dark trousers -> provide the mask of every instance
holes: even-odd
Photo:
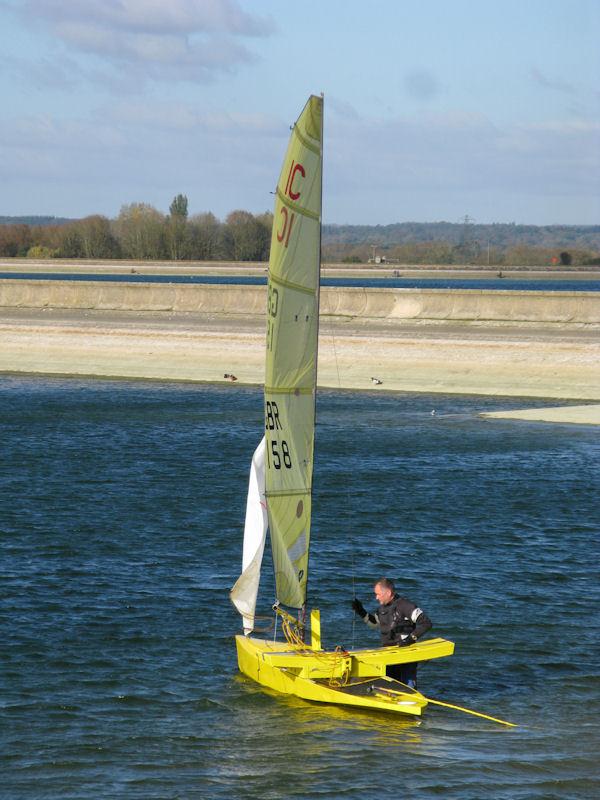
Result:
[[[417,688],[417,662],[402,664],[388,665],[386,669],[386,675],[407,685]]]

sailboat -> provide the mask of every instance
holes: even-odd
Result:
[[[292,130],[277,187],[268,279],[264,435],[252,458],[245,522],[242,573],[231,591],[231,599],[243,618],[244,633],[236,636],[239,671],[271,690],[318,702],[380,710],[420,716],[430,700],[418,691],[385,675],[389,665],[429,660],[452,655],[455,644],[440,637],[419,641],[410,646],[326,650],[321,647],[320,611],[313,609],[307,626],[306,603],[309,558],[317,370],[323,151],[323,96],[310,96]],[[267,530],[272,548],[276,598],[273,609],[284,633],[283,640],[260,638],[255,635],[257,597]]]

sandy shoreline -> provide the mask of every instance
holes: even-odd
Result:
[[[585,404],[587,405],[577,405],[561,406],[482,413],[481,417],[503,419],[514,419],[528,421],[535,421],[559,423],[600,425],[600,405]]]
[[[549,405],[560,405],[560,400],[600,401],[600,339],[597,330],[493,326],[467,327],[452,323],[426,324],[409,321],[389,325],[384,322],[323,320],[320,328],[319,387],[361,390],[472,394],[518,397],[550,398]],[[264,320],[259,317],[234,317],[227,315],[37,309],[5,309],[0,309],[0,372],[196,381],[220,384],[227,373],[237,376],[236,385],[261,385],[264,373]],[[597,411],[588,405],[588,421],[597,422]],[[373,377],[383,381],[378,387],[371,383]]]

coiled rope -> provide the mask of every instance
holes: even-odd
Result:
[[[349,656],[348,651],[340,645],[336,646],[335,650],[331,652],[319,651],[307,648],[299,627],[305,627],[298,620],[275,604],[273,608],[276,616],[281,618],[282,631],[288,643],[298,649],[298,654],[312,657],[331,667],[331,674],[328,681],[328,685],[333,688],[339,688],[347,685],[350,678],[350,662],[348,661],[339,678],[336,677],[339,662]]]

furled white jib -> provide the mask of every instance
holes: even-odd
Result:
[[[243,550],[242,573],[231,590],[230,597],[236,608],[243,617],[244,631],[247,635],[253,631],[257,596],[268,522],[265,495],[265,438],[263,437],[253,456],[251,465],[246,510]]]

